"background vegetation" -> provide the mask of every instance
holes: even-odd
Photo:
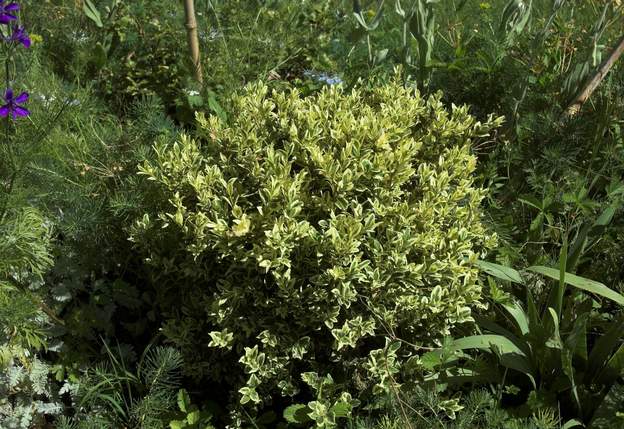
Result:
[[[615,428],[624,426],[624,285],[622,273],[624,162],[621,66],[618,62],[576,116],[565,116],[568,104],[621,39],[624,15],[619,1],[581,0],[371,0],[365,1],[195,0],[204,83],[196,82],[188,50],[183,2],[103,0],[22,0],[15,20],[29,32],[30,45],[2,41],[5,86],[29,93],[29,117],[2,119],[4,136],[0,145],[0,428],[335,428]],[[2,25],[3,40],[17,33],[10,25]]]

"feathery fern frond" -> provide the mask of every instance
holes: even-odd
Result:
[[[0,221],[0,278],[6,277],[10,274],[21,274],[25,271],[40,276],[52,265],[52,258],[50,252],[50,237],[51,229],[49,224],[39,212],[32,208],[24,208],[20,210],[9,212],[9,216]]]

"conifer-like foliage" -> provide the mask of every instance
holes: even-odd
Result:
[[[386,347],[386,340],[404,339],[413,344],[430,344],[457,325],[471,320],[471,307],[481,305],[476,269],[471,264],[480,253],[495,243],[481,223],[479,206],[483,193],[472,185],[476,159],[471,153],[471,142],[486,135],[500,120],[478,123],[462,106],[446,111],[437,95],[425,98],[396,82],[372,90],[331,88],[306,98],[296,90],[270,93],[264,85],[251,85],[234,99],[233,115],[227,124],[217,117],[199,117],[199,136],[155,145],[155,159],[139,168],[153,183],[151,208],[136,223],[131,236],[150,263],[157,267],[160,304],[168,318],[163,332],[182,349],[188,374],[226,380],[237,389],[239,403],[261,404],[277,392],[290,397],[307,385],[326,401],[333,394],[345,403],[353,403],[345,392],[388,391],[394,375],[415,349],[397,351],[399,342]],[[238,374],[232,370],[232,360],[240,362]]]

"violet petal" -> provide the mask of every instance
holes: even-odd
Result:
[[[29,98],[29,94],[26,92],[22,92],[15,100],[15,102],[21,104],[26,102]]]
[[[23,107],[17,106],[15,106],[14,111],[14,115],[12,116],[24,117],[29,115],[30,113],[31,112],[27,109]]]

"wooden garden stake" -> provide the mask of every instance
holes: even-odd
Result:
[[[197,23],[195,15],[194,0],[184,0],[185,13],[186,19],[187,34],[191,57],[192,62],[194,66],[194,70],[195,78],[200,84],[203,83],[202,68],[201,69],[200,54],[199,41],[197,29]]]
[[[610,70],[615,63],[624,52],[624,35],[619,39],[618,43],[609,56],[603,61],[584,87],[579,91],[573,100],[566,109],[564,113],[564,118],[574,116],[585,102],[592,94]]]

